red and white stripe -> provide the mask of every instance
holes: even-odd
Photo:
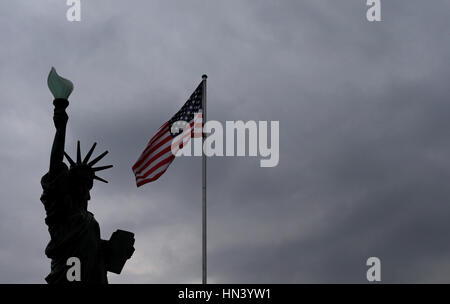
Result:
[[[155,135],[151,138],[146,147],[132,168],[136,178],[136,183],[138,187],[150,182],[157,180],[167,169],[175,157],[176,152],[182,147],[187,145],[187,144],[192,137],[201,137],[202,119],[202,114],[199,112],[189,124],[189,128],[185,128],[184,132],[173,139],[169,127],[169,122],[164,123],[159,129]],[[197,131],[200,127],[200,134],[197,132],[193,132],[195,128]],[[172,144],[174,147],[172,150]]]

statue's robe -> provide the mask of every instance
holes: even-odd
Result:
[[[94,284],[108,284],[107,280],[105,258],[107,251],[107,241],[101,240],[99,224],[95,219],[92,213],[87,211],[87,202],[81,202],[75,199],[70,191],[69,172],[68,168],[62,161],[58,170],[51,177],[48,172],[42,177],[41,182],[43,192],[41,200],[45,207],[46,215],[45,223],[47,224],[51,239],[46,248],[45,252],[47,257],[51,259],[51,272],[45,279],[49,284],[60,283],[67,283],[67,271],[74,265],[67,265],[67,260],[71,257],[77,257],[81,263],[81,283]]]

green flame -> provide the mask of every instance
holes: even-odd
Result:
[[[52,67],[50,72],[48,76],[47,83],[49,88],[53,95],[55,99],[60,98],[64,99],[68,99],[69,96],[72,92],[74,87],[72,82],[69,80],[62,77],[58,75],[54,67]]]

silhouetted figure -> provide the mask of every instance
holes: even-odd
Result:
[[[66,127],[68,118],[65,110],[69,104],[67,99],[73,89],[73,84],[68,80],[58,76],[52,67],[48,80],[48,85],[54,96],[54,114],[53,119],[56,130],[51,152],[49,172],[44,175],[41,180],[43,191],[41,198],[47,214],[45,221],[48,226],[51,239],[45,250],[47,257],[51,259],[51,273],[45,278],[49,284],[58,283],[68,283],[67,272],[73,266],[66,261],[73,257],[78,258],[80,262],[80,273],[81,283],[96,284],[107,284],[107,271],[120,273],[126,261],[134,253],[134,235],[129,232],[119,230],[114,233],[109,241],[100,239],[100,228],[92,213],[87,210],[87,206],[90,199],[90,190],[93,186],[94,179],[108,183],[103,179],[96,176],[95,172],[106,169],[113,166],[92,167],[108,153],[107,151],[90,161],[91,156],[96,145],[93,145],[82,161],[79,141],[77,145],[77,156],[74,162],[64,151]],[[63,161],[64,154],[70,164],[70,170]]]

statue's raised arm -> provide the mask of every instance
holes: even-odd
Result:
[[[52,67],[47,80],[48,86],[54,97],[54,112],[53,119],[56,130],[51,153],[49,174],[54,175],[58,170],[63,159],[64,153],[65,139],[66,127],[68,119],[68,116],[65,110],[69,104],[68,99],[69,96],[73,90],[73,83],[69,80],[62,77],[57,74],[56,70]]]

